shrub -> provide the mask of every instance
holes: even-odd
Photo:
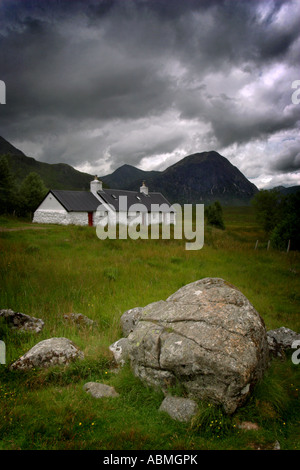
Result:
[[[289,241],[291,242],[291,250],[300,250],[300,192],[299,192],[288,197],[284,201],[284,206],[282,211],[282,215],[281,219],[272,231],[271,238],[272,245],[276,248],[283,250],[286,249]]]
[[[260,223],[264,230],[270,237],[273,247],[282,250],[287,248],[289,240],[291,245],[290,249],[299,250],[300,248],[300,192],[286,196],[283,196],[278,190],[262,190],[251,200],[256,213],[257,221]]]
[[[252,201],[252,205],[255,211],[257,220],[259,224],[261,224],[266,234],[270,234],[276,226],[280,220],[280,216],[282,211],[282,203],[283,197],[278,190],[272,189],[274,190],[262,190],[257,193],[254,197]]]
[[[223,219],[223,213],[222,208],[219,202],[217,201],[205,209],[205,214],[209,225],[212,225],[223,230],[225,229],[225,225]]]

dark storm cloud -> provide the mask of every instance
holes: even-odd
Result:
[[[297,171],[300,171],[300,143],[297,144],[293,144],[287,149],[283,152],[279,154],[275,160],[272,165],[272,169],[276,172],[280,171],[286,173]]]
[[[144,159],[165,155],[171,161],[186,152],[207,150],[204,145],[211,144],[218,150],[237,146],[241,153],[248,144],[261,145],[280,133],[296,132],[299,125],[299,107],[291,105],[291,82],[299,78],[296,65],[300,44],[298,28],[299,12],[297,1],[263,0],[259,2],[224,0],[101,0],[76,1],[56,0],[3,0],[0,4],[0,48],[1,64],[0,79],[5,81],[7,88],[7,104],[0,108],[0,136],[36,150],[35,157],[51,162],[65,161],[73,165],[112,169],[125,162],[137,165]],[[285,147],[276,152],[276,156],[282,151],[283,159],[266,162],[266,168],[277,172],[285,171],[282,161],[289,161]],[[295,172],[295,163],[285,167]]]
[[[93,30],[88,29],[88,17],[74,16],[72,24],[65,16],[58,24],[43,20],[27,17],[20,21],[17,30],[10,30],[0,39],[3,61],[6,65],[3,76],[10,89],[10,106],[8,112],[33,116],[37,113],[41,116],[64,116],[69,119],[77,119],[94,118],[99,119],[136,118],[152,112],[158,113],[169,104],[167,91],[170,85],[160,74],[161,63],[156,63],[152,56],[147,57],[140,53],[139,61],[133,48],[129,51],[126,44],[116,40],[118,26],[97,23]],[[18,69],[21,73],[16,73]]]

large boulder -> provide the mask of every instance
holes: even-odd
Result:
[[[63,364],[68,364],[77,359],[83,359],[84,355],[82,351],[70,340],[64,337],[58,338],[54,337],[42,341],[38,343],[28,351],[10,366],[11,369],[24,370],[35,368],[47,368],[51,366]]]
[[[139,321],[143,311],[143,307],[137,307],[130,309],[125,312],[124,313],[121,318],[121,326],[124,336],[127,337],[134,329]]]
[[[213,403],[222,405],[227,413],[231,413],[246,400],[254,384],[262,378],[269,363],[269,354],[266,330],[263,320],[248,300],[237,288],[220,278],[206,278],[182,287],[165,301],[158,301],[134,312],[138,314],[138,319],[128,336],[129,356],[131,365],[135,375],[148,385],[160,388],[166,393],[179,382],[189,397],[208,400]],[[129,315],[125,311],[125,318]]]
[[[110,345],[109,349],[113,354],[115,362],[119,365],[123,366],[126,363],[129,358],[129,345],[128,338],[122,338],[111,345]]]

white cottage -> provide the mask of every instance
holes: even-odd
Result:
[[[138,215],[143,225],[148,225],[152,223],[160,223],[175,224],[175,213],[171,205],[161,193],[157,192],[149,192],[147,187],[144,181],[139,192],[122,190],[107,189],[103,189],[102,184],[97,177],[90,183],[90,191],[50,190],[44,199],[34,213],[33,222],[40,223],[47,223],[68,225],[70,224],[95,226],[99,224],[116,223],[129,223],[135,220]]]

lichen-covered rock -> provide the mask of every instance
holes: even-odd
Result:
[[[182,397],[167,396],[163,401],[158,411],[163,411],[169,414],[172,419],[183,422],[187,422],[191,420],[193,416],[195,416],[198,411],[198,405],[194,400]]]
[[[98,324],[93,320],[89,318],[81,313],[67,313],[69,314],[64,314],[64,319],[79,326],[94,326]]]
[[[121,326],[124,336],[127,337],[134,329],[138,322],[143,311],[143,307],[135,307],[124,312],[121,318]]]
[[[120,339],[109,346],[109,350],[112,352],[116,363],[119,365],[123,366],[125,363],[129,358],[129,350],[128,339],[126,338],[122,338]]]
[[[267,338],[268,340],[270,353],[275,357],[280,357],[284,358],[286,352],[292,349],[294,341],[300,341],[300,334],[288,328],[284,327],[282,327],[275,329],[267,331]]]
[[[16,312],[11,309],[0,309],[0,318],[3,318],[4,320],[10,328],[19,330],[19,331],[39,333],[44,326],[44,320],[30,316],[20,312]]]
[[[25,370],[37,367],[38,368],[47,368],[51,366],[63,364],[68,364],[77,359],[83,359],[84,355],[82,351],[69,339],[63,337],[61,338],[52,338],[44,340],[38,343],[10,366],[11,369]]]
[[[95,398],[111,397],[115,397],[119,396],[119,395],[114,388],[114,387],[96,382],[87,382],[83,387],[83,389]]]
[[[262,378],[269,362],[269,355],[266,331],[263,320],[248,300],[237,288],[220,278],[206,278],[182,287],[165,301],[155,302],[143,308],[139,313],[139,319],[128,337],[130,362],[135,375],[147,384],[162,389],[165,393],[179,382],[190,398],[205,399],[223,406],[226,412],[231,413],[246,400],[254,384]]]

